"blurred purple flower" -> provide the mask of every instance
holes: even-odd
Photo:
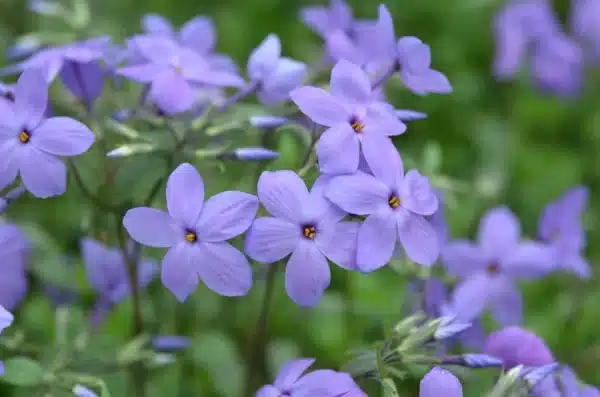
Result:
[[[386,6],[382,4],[379,8],[378,20],[374,29],[375,37],[368,37],[371,41],[375,55],[375,63],[382,66],[385,72],[399,70],[401,80],[407,88],[416,94],[421,95],[432,93],[448,94],[452,92],[452,88],[446,76],[442,73],[431,68],[431,59],[430,48],[419,39],[415,37],[405,36],[396,41],[393,19]]]
[[[89,238],[85,238],[81,240],[80,248],[87,274],[88,281],[100,296],[104,300],[112,304],[116,304],[120,302],[130,294],[131,288],[130,282],[125,260],[120,249],[108,248],[99,242]],[[143,259],[138,262],[138,284],[141,288],[145,288],[155,276],[157,272],[157,265],[155,261],[148,259]]]
[[[0,277],[0,305],[9,310],[13,310],[20,304],[27,292],[28,286],[28,282],[26,272],[26,261],[28,260],[31,244],[26,235],[15,225],[8,223],[0,222],[0,255],[2,258],[2,277]]]
[[[66,164],[57,156],[74,156],[86,152],[94,142],[94,134],[83,124],[73,119],[66,117],[43,118],[48,103],[48,85],[42,73],[35,69],[28,69],[19,77],[15,91],[15,102],[0,101],[0,183],[0,189],[12,184],[19,173],[22,181],[28,191],[38,198],[45,198],[62,194],[66,191],[67,173]]]
[[[590,48],[591,56],[596,60],[600,60],[600,0],[573,0],[571,3],[571,24],[575,35],[582,39],[584,42],[584,48]]]
[[[104,84],[104,79],[106,72],[97,61],[93,61],[85,63],[79,62],[66,61],[60,73],[61,79],[68,90],[72,93],[74,97],[80,100],[90,112],[94,103],[101,95]]]
[[[578,380],[577,376],[569,366],[563,366],[558,373],[558,385],[556,385],[556,389],[563,392],[559,397],[600,397],[600,391],[595,387],[583,384]],[[542,397],[546,396],[538,396]]]
[[[510,369],[518,365],[522,365],[530,367],[538,367],[554,363],[553,355],[543,340],[532,332],[517,326],[510,326],[497,331],[493,332],[487,337],[483,351],[484,353],[502,360],[504,364],[505,369]]]
[[[300,86],[306,77],[307,70],[305,64],[285,57],[281,57],[281,44],[279,38],[273,34],[269,34],[257,48],[253,50],[248,60],[247,69],[248,75],[254,84],[258,85],[258,97],[261,102],[268,105],[277,103],[288,99],[290,91]]]
[[[235,149],[232,154],[234,158],[245,161],[260,161],[273,160],[279,158],[279,153],[275,151],[268,149],[260,147],[247,147],[245,148],[241,148]]]
[[[226,71],[213,68],[207,60],[191,49],[182,47],[172,40],[165,37],[139,36],[129,40],[129,46],[134,48],[145,57],[146,61],[122,68],[116,72],[120,75],[141,83],[150,84],[150,97],[166,114],[174,114],[189,110],[198,99],[197,85],[227,86],[240,87],[244,81],[236,74]]]
[[[304,24],[324,39],[333,32],[340,31],[346,33],[351,32],[354,20],[353,21],[352,11],[348,4],[343,0],[330,0],[329,7],[317,6],[306,7],[300,10],[300,17]]]
[[[250,124],[254,127],[258,128],[271,129],[275,129],[285,124],[289,121],[286,117],[270,116],[266,115],[262,116],[257,115],[250,117]]]
[[[459,380],[450,372],[440,367],[433,367],[423,378],[420,383],[419,397],[439,397],[443,395],[445,397],[462,397],[463,395],[462,386]]]
[[[24,58],[31,55],[41,48],[41,42],[37,36],[28,35],[23,37],[17,41],[14,45],[10,46],[6,51],[5,55],[7,60],[11,61]]]
[[[341,220],[347,214],[328,202],[323,195],[323,191],[330,179],[322,175],[314,184],[309,194],[304,181],[295,172],[284,170],[274,172],[264,171],[259,179],[257,189],[259,200],[272,217],[256,218],[246,235],[245,250],[249,257],[263,263],[273,263],[291,254],[286,266],[285,283],[287,292],[293,301],[300,305],[309,307],[316,305],[330,282],[330,271],[327,258],[341,267],[350,270],[355,269],[356,240],[359,224],[355,222],[346,222]]]
[[[356,394],[346,394],[351,392],[356,393],[358,388],[352,378],[346,373],[338,372],[331,370],[318,370],[304,374],[307,369],[314,363],[315,359],[300,359],[290,361],[281,366],[279,373],[272,385],[266,385],[259,389],[254,397],[302,397],[306,396],[333,397],[345,397],[356,396]]]
[[[489,211],[480,221],[477,243],[464,240],[456,240],[447,244],[442,253],[442,259],[451,274],[464,279],[454,290],[451,305],[454,312],[462,318],[468,320],[477,317],[489,304],[497,321],[503,325],[514,325],[520,323],[522,315],[522,298],[514,280],[537,278],[546,274],[553,269],[555,261],[552,249],[546,244],[535,242],[521,242],[519,220],[507,207],[498,207]]]
[[[164,352],[172,352],[187,349],[191,344],[190,338],[184,336],[172,335],[162,335],[153,338],[152,343],[153,348],[157,351]]]
[[[318,87],[306,86],[293,90],[290,96],[302,112],[316,123],[329,127],[321,136],[317,145],[317,155],[321,173],[329,174],[349,174],[357,172],[361,151],[370,167],[379,169],[388,166],[382,152],[395,149],[389,137],[402,134],[406,131],[406,126],[395,116],[393,108],[388,103],[373,102],[371,85],[365,72],[357,66],[347,61],[339,61],[331,72],[330,93]]]
[[[581,219],[589,201],[589,188],[582,186],[577,186],[567,191],[559,198],[545,207],[540,218],[538,235],[540,239],[551,245],[554,251],[558,268],[573,272],[582,278],[587,279],[591,276],[591,268],[582,254],[586,244],[586,236]]]
[[[392,256],[398,240],[408,257],[415,262],[425,266],[430,266],[437,260],[439,253],[439,243],[436,231],[425,217],[434,214],[438,209],[438,199],[427,178],[421,175],[417,169],[409,170],[405,175],[401,158],[394,147],[394,151],[380,152],[380,164],[386,166],[376,167],[370,164],[373,175],[358,172],[353,175],[336,176],[328,185],[325,194],[328,199],[349,213],[368,216],[360,228],[358,236],[357,263],[359,271],[368,272],[376,270],[387,264]]]
[[[174,170],[169,177],[166,190],[168,212],[146,207],[140,207],[129,210],[122,221],[132,238],[142,244],[154,247],[169,248],[162,262],[162,282],[182,303],[197,286],[199,277],[212,291],[225,296],[239,296],[247,294],[252,284],[252,270],[246,257],[227,241],[245,232],[250,226],[258,210],[258,199],[251,194],[235,191],[228,191],[220,193],[204,201],[204,182],[195,168],[191,164],[183,163]]]
[[[75,63],[87,63],[104,59],[105,52],[110,45],[110,37],[100,37],[85,41],[77,42],[59,46],[46,48],[39,51],[30,57],[15,66],[13,70],[20,71],[24,71],[28,69],[40,69],[43,73],[47,82],[50,83],[60,72],[67,61]]]
[[[556,34],[560,28],[557,18],[547,0],[511,0],[496,15],[494,23],[494,31],[496,43],[496,52],[493,69],[496,77],[503,79],[514,76],[520,67],[532,44],[539,40]]]
[[[11,325],[14,319],[14,316],[1,305],[0,306],[0,335],[3,331],[3,330]],[[4,374],[4,365],[2,361],[0,361],[0,375]]]

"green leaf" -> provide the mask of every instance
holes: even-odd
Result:
[[[243,379],[244,370],[242,360],[237,350],[236,344],[228,335],[217,332],[212,332],[200,335],[194,339],[192,353],[195,361],[206,369],[210,375],[214,385],[224,396],[235,397],[242,395]]]
[[[111,130],[111,131],[124,137],[133,140],[145,140],[143,136],[140,133],[140,132],[126,125],[111,119],[108,119],[105,124],[107,128]]]
[[[0,378],[4,382],[19,386],[33,386],[38,385],[44,381],[44,370],[39,363],[28,358],[22,357],[17,357],[4,361],[5,369],[5,373]]]

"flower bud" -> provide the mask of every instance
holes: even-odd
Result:
[[[257,147],[251,148],[243,148],[235,149],[233,153],[234,157],[237,159],[245,161],[260,161],[273,160],[279,158],[279,153],[265,148]]]
[[[254,116],[250,117],[250,124],[254,127],[259,128],[270,129],[274,129],[279,127],[287,123],[288,119],[284,117],[272,116]]]
[[[415,121],[425,119],[427,118],[427,114],[419,112],[413,110],[403,109],[398,109],[395,113],[398,118],[402,121]]]
[[[172,352],[187,349],[191,343],[189,338],[183,336],[173,335],[164,335],[155,337],[152,341],[153,348],[157,351],[164,352]]]

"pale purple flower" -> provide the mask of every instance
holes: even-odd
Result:
[[[434,367],[423,377],[420,383],[419,397],[462,397],[463,393],[462,386],[459,380],[450,372],[440,367]]]
[[[559,198],[545,207],[539,222],[538,237],[552,246],[555,254],[558,268],[573,272],[582,278],[587,279],[591,276],[591,269],[583,254],[586,243],[586,235],[581,218],[588,204],[589,196],[589,189],[583,186],[577,186],[567,191]]]
[[[31,244],[29,240],[25,235],[16,225],[0,222],[0,256],[2,259],[2,277],[0,277],[0,305],[9,310],[15,309],[20,303],[26,295],[28,288],[28,282],[26,272],[26,261],[28,260]]]
[[[86,152],[94,142],[94,134],[83,124],[73,119],[66,117],[43,118],[48,103],[48,85],[41,72],[33,69],[26,71],[19,77],[15,91],[15,103],[0,100],[0,189],[12,184],[19,173],[23,183],[29,192],[40,199],[63,194],[66,190],[67,174],[66,164],[57,156],[74,156]]]
[[[260,202],[272,217],[263,217],[255,219],[246,236],[245,250],[249,257],[261,263],[272,263],[282,259],[291,254],[286,266],[285,279],[286,291],[293,301],[302,306],[315,306],[330,283],[330,271],[327,259],[348,270],[355,269],[356,239],[359,223],[342,221],[346,213],[334,206],[324,198],[323,191],[329,180],[327,176],[321,176],[315,183],[309,193],[303,180],[293,171],[282,170],[273,172],[267,171],[263,172],[258,181],[257,192]]]
[[[392,257],[396,245],[399,241],[407,256],[413,261],[425,266],[430,266],[437,260],[439,253],[439,243],[436,230],[425,217],[434,214],[438,209],[438,199],[427,178],[421,175],[418,170],[409,170],[405,176],[402,161],[396,149],[380,153],[382,167],[375,167],[371,164],[372,175],[361,172],[351,175],[336,176],[328,185],[325,192],[326,197],[343,210],[353,214],[368,216],[358,232],[357,263],[359,271],[368,272],[376,270],[386,265]]]
[[[281,366],[279,373],[272,385],[266,385],[259,389],[254,397],[307,397],[311,396],[328,397],[351,397],[347,393],[356,391],[357,387],[352,378],[346,373],[338,372],[331,370],[318,370],[311,372],[305,374],[306,370],[316,361],[313,359],[296,359],[288,362]]]
[[[246,257],[227,241],[245,232],[250,226],[258,210],[258,200],[255,196],[237,191],[228,191],[220,193],[204,201],[204,182],[195,168],[191,164],[183,163],[174,170],[169,177],[166,190],[168,212],[146,207],[133,208],[125,214],[123,223],[132,238],[142,244],[154,247],[169,248],[162,262],[162,282],[180,301],[184,301],[192,291],[196,289],[199,278],[210,289],[224,296],[239,296],[247,294],[252,284],[252,270]]]
[[[101,95],[104,85],[104,79],[106,72],[99,63],[95,61],[87,62],[78,62],[66,61],[59,75],[67,89],[72,93],[74,97],[80,100],[90,112],[94,103]]]
[[[552,250],[547,244],[529,241],[521,242],[519,219],[506,207],[498,207],[489,211],[480,221],[477,242],[462,240],[455,240],[446,245],[442,254],[443,261],[450,273],[462,279],[461,283],[455,288],[451,305],[454,312],[465,320],[475,318],[489,306],[497,321],[503,325],[515,325],[520,323],[522,315],[522,298],[514,280],[536,278],[545,275],[554,267],[555,261]]]
[[[0,335],[3,331],[3,330],[11,325],[14,319],[14,316],[1,305],[0,306]],[[0,374],[1,376],[4,372],[4,365],[2,361],[0,361]]]
[[[258,84],[258,90],[257,95],[260,101],[268,105],[277,103],[288,99],[290,91],[300,86],[306,77],[307,69],[305,64],[285,57],[281,57],[281,44],[279,38],[273,34],[269,34],[257,48],[252,51],[248,60],[247,69],[248,75],[254,84]]]
[[[86,270],[88,281],[100,296],[100,298],[106,300],[112,304],[116,304],[123,300],[130,294],[131,290],[129,275],[125,259],[120,249],[113,248],[109,248],[97,241],[90,238],[83,238],[80,245],[81,253]],[[141,288],[145,288],[155,276],[157,272],[157,265],[155,261],[148,259],[143,259],[138,262],[138,284]]]
[[[406,126],[395,116],[393,107],[386,103],[372,101],[373,92],[367,74],[359,67],[347,61],[339,61],[331,71],[330,92],[317,87],[307,86],[296,89],[289,95],[304,114],[318,124],[329,127],[319,139],[316,150],[320,169],[323,174],[350,174],[357,171],[361,152],[371,168],[381,168],[386,166],[383,152],[395,149],[389,137],[402,134],[406,131]]]
[[[575,34],[584,41],[584,47],[589,48],[593,58],[600,61],[600,0],[571,0],[571,22],[572,28]]]
[[[139,36],[129,40],[128,45],[143,55],[146,61],[122,68],[116,72],[120,75],[137,82],[150,84],[149,96],[159,107],[164,113],[173,114],[189,110],[200,97],[197,89],[199,85],[207,85],[224,87],[229,86],[238,87],[243,84],[243,80],[237,74],[215,68],[202,56],[193,50],[181,46],[174,41],[166,37],[157,36]]]
[[[437,93],[444,94],[452,92],[452,88],[446,76],[442,73],[431,68],[431,58],[430,47],[417,38],[410,36],[402,37],[396,41],[393,19],[386,6],[382,4],[379,8],[379,15],[375,28],[375,38],[371,38],[376,63],[383,66],[384,70],[399,70],[401,80],[408,89],[419,95],[425,95],[431,93]]]
[[[532,332],[517,326],[510,326],[492,333],[487,337],[483,351],[484,353],[502,360],[504,364],[505,369],[510,369],[518,365],[522,365],[530,367],[538,367],[554,363],[553,355],[542,339]]]

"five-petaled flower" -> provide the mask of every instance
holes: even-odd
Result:
[[[321,173],[334,175],[355,173],[358,169],[361,152],[370,167],[383,167],[381,152],[393,145],[389,137],[406,132],[406,126],[396,117],[394,108],[386,103],[374,101],[372,88],[368,76],[361,68],[343,59],[335,65],[331,73],[331,92],[312,86],[301,87],[291,92],[290,96],[303,113],[318,124],[329,127],[320,138],[317,147],[317,155]]]
[[[506,207],[499,207],[489,211],[480,221],[477,243],[463,240],[456,240],[447,244],[443,251],[442,258],[450,273],[463,279],[453,293],[452,306],[457,315],[467,320],[476,318],[489,304],[497,321],[504,325],[515,325],[521,322],[522,310],[521,296],[514,280],[541,277],[553,269],[555,262],[553,251],[547,244],[529,241],[521,243],[519,219]]]
[[[19,78],[16,85],[14,102],[0,101],[0,189],[12,184],[20,173],[22,182],[30,193],[39,198],[45,198],[62,194],[66,191],[67,173],[66,165],[58,156],[74,156],[86,152],[94,142],[94,134],[82,123],[67,117],[55,117],[44,119],[48,98],[48,85],[42,73],[36,69],[27,69]]]
[[[309,193],[302,178],[292,171],[283,170],[274,172],[266,171],[259,178],[257,190],[260,201],[265,209],[274,217],[262,217],[255,220],[246,235],[245,251],[251,258],[264,263],[273,263],[291,254],[286,268],[285,279],[286,290],[293,301],[302,306],[315,306],[330,283],[330,271],[327,259],[346,269],[353,269],[355,265],[356,240],[359,224],[356,222],[342,221],[346,213],[334,206],[323,197],[323,190],[329,178],[323,175],[317,180]]]
[[[258,199],[253,195],[237,191],[228,191],[217,194],[204,202],[204,183],[196,169],[191,164],[183,163],[173,171],[167,182],[166,197],[168,212],[146,207],[140,207],[129,210],[123,220],[123,224],[133,239],[146,246],[169,248],[162,262],[162,283],[182,302],[197,286],[199,277],[211,290],[225,296],[239,296],[247,294],[252,284],[252,270],[245,256],[227,241],[243,233],[248,229],[258,210]]]
[[[335,204],[349,213],[368,216],[361,226],[358,234],[357,263],[358,269],[364,272],[374,271],[387,264],[393,255],[397,240],[399,240],[407,256],[416,263],[429,266],[435,262],[439,254],[439,244],[436,230],[425,217],[434,214],[438,209],[438,199],[427,178],[423,176],[416,170],[411,170],[404,174],[402,161],[397,151],[394,149],[386,153],[381,151],[382,167],[376,168],[371,166],[372,175],[361,172],[351,175],[344,175],[333,178],[326,188],[325,195]]]

